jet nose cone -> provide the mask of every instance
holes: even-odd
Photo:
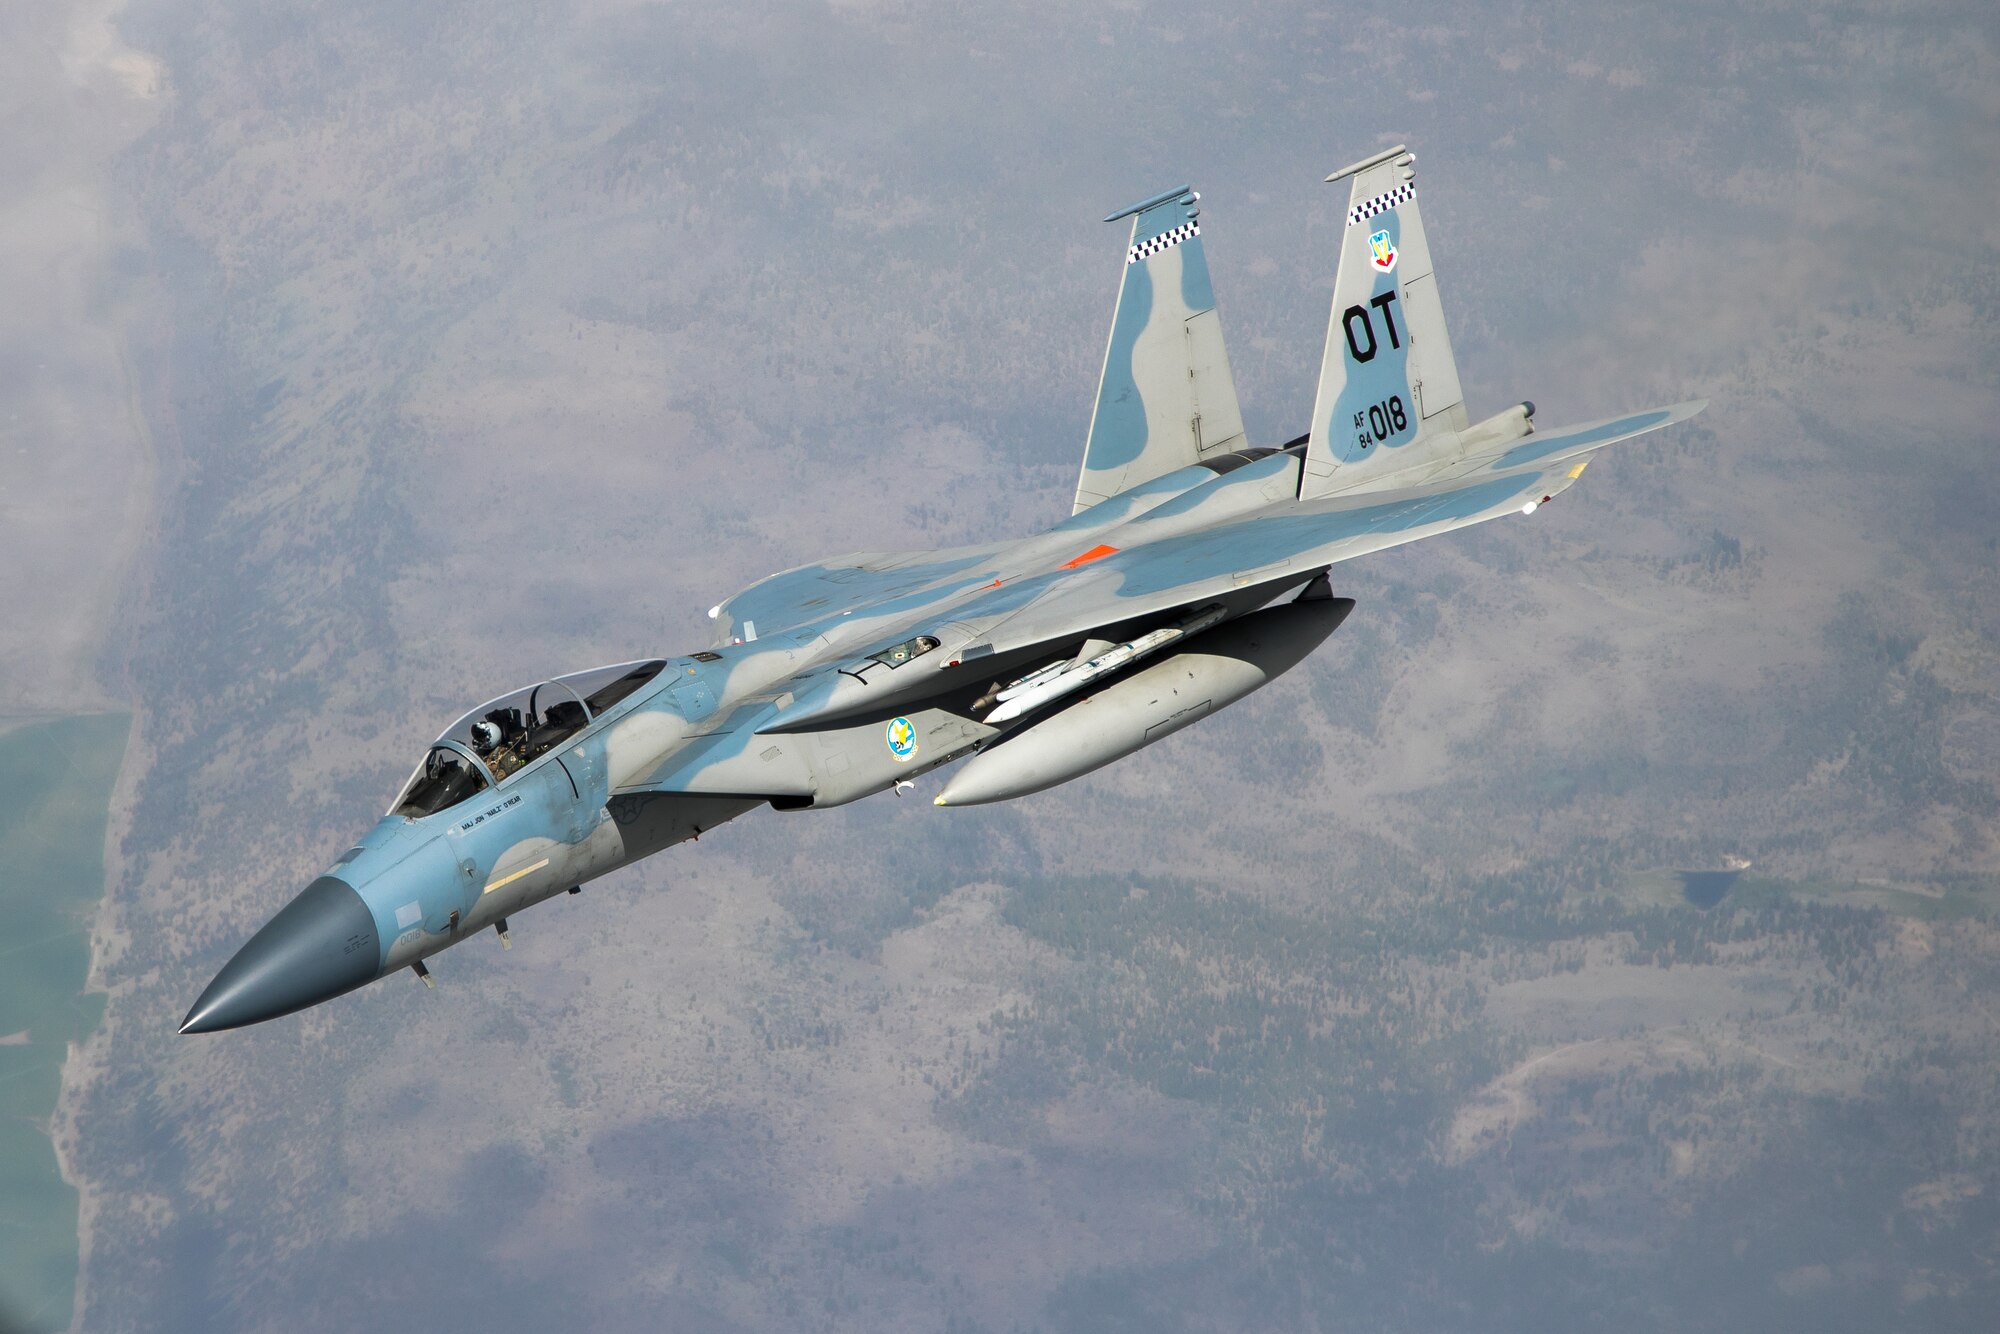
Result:
[[[258,931],[218,973],[190,1010],[180,1029],[182,1033],[205,1033],[235,1028],[282,1016],[332,998],[374,979],[381,955],[373,915],[359,894],[345,881],[329,876],[317,879]]]

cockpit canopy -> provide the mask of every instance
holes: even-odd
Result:
[[[648,660],[605,667],[560,677],[491,700],[461,717],[436,740],[390,812],[413,819],[439,812],[492,786],[499,785],[559,746],[659,674],[666,666],[665,660]]]

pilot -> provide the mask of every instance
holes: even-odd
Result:
[[[505,735],[500,723],[487,719],[474,724],[471,730],[472,747],[493,773],[496,781],[504,781],[510,774],[521,766],[521,760],[517,753],[505,743]]]

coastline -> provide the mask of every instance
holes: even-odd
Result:
[[[56,333],[50,357],[85,373],[91,417],[43,424],[38,469],[63,483],[55,498],[95,540],[60,567],[67,575],[22,624],[30,641],[53,621],[67,647],[57,671],[17,653],[4,661],[21,697],[50,719],[95,711],[116,712],[126,720],[121,755],[105,792],[100,883],[84,924],[87,959],[81,988],[97,1008],[95,1025],[65,1043],[47,1128],[57,1173],[76,1201],[75,1269],[68,1329],[85,1327],[96,1221],[106,1201],[79,1168],[83,1106],[105,1072],[120,992],[116,971],[130,948],[123,894],[133,867],[125,852],[138,786],[151,767],[150,721],[129,676],[131,626],[142,623],[160,529],[163,460],[148,419],[148,353],[165,343],[164,285],[146,269],[130,270],[132,256],[150,257],[149,237],[136,200],[118,177],[122,157],[156,125],[173,96],[162,62],[126,44],[118,25],[126,0],[82,0],[47,12],[36,25],[44,39],[11,63],[33,100],[44,105],[61,132],[50,139],[49,194],[72,221],[23,256],[53,272],[36,338]],[[30,525],[15,534],[25,550],[34,550],[42,531]]]
[[[73,1149],[80,1133],[80,1110],[87,1093],[105,1073],[104,1054],[109,1051],[116,1024],[116,990],[107,973],[130,947],[131,937],[122,927],[121,902],[115,890],[126,883],[129,861],[123,850],[132,811],[132,796],[143,774],[152,767],[146,715],[136,704],[131,710],[127,742],[108,805],[103,852],[104,881],[90,930],[90,958],[85,990],[104,995],[104,1008],[98,1023],[81,1042],[71,1041],[64,1059],[56,1108],[51,1120],[51,1135],[62,1180],[78,1193],[77,1262],[69,1330],[84,1330],[88,1304],[88,1278],[93,1249],[95,1221],[103,1203],[101,1197],[75,1169]]]
[[[117,1027],[117,1001],[122,989],[112,977],[133,942],[124,925],[122,889],[130,884],[131,860],[125,850],[138,786],[153,767],[150,716],[126,672],[127,655],[111,640],[111,627],[128,622],[145,603],[152,572],[144,556],[158,544],[161,459],[144,407],[141,381],[127,326],[111,334],[125,385],[131,433],[141,461],[126,505],[136,520],[116,553],[117,569],[106,604],[99,655],[114,658],[120,708],[130,719],[122,758],[108,797],[102,851],[103,878],[89,930],[89,961],[84,990],[103,996],[101,1017],[88,1035],[70,1043],[63,1062],[57,1103],[49,1127],[62,1180],[76,1192],[78,1213],[76,1275],[72,1295],[71,1332],[85,1329],[95,1224],[104,1202],[77,1168],[74,1151],[81,1133],[81,1110],[88,1094],[105,1072],[104,1060]]]
[[[10,949],[17,957],[0,984],[0,1009],[7,1012],[6,1074],[8,1221],[16,1240],[0,1263],[6,1298],[37,1329],[67,1308],[70,1318],[49,1327],[75,1327],[75,1280],[81,1273],[83,1196],[68,1167],[78,1130],[68,1090],[75,1060],[99,1030],[110,998],[91,984],[97,955],[95,938],[107,896],[104,858],[132,715],[121,710],[32,720],[0,735],[0,775],[15,798],[0,829],[0,848],[17,874],[4,892],[10,923],[27,938]]]

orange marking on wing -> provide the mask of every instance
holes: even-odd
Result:
[[[1063,565],[1060,569],[1074,569],[1103,558],[1117,553],[1119,549],[1108,545],[1099,545],[1094,547]]]

